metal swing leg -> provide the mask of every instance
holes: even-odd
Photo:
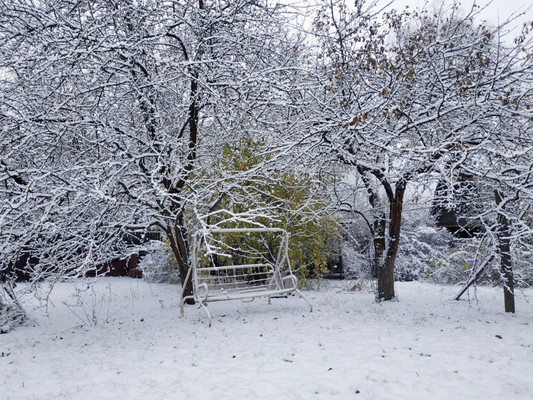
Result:
[[[312,304],[308,298],[298,289],[294,290],[308,303],[310,308],[310,312],[314,311],[313,310],[313,308]]]
[[[200,304],[202,308],[203,308],[206,313],[208,317],[208,322],[209,320],[208,326],[211,327],[212,318],[210,313],[206,306],[204,301],[200,301]]]
[[[189,268],[183,286],[180,297],[180,314],[182,318],[184,315],[184,304],[186,300],[190,298],[194,299],[194,295],[192,296],[184,296],[185,289],[187,285],[188,280],[191,278],[191,274],[192,268]]]

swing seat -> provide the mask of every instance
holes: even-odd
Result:
[[[298,279],[292,272],[288,254],[288,234],[285,230],[277,228],[235,228],[233,229],[211,229],[207,235],[202,236],[196,235],[193,242],[192,262],[186,277],[184,286],[181,292],[180,301],[181,316],[184,316],[184,304],[187,299],[193,299],[201,305],[208,317],[211,326],[211,315],[205,304],[210,302],[225,301],[231,300],[252,301],[258,297],[266,297],[270,305],[272,297],[280,297],[296,291],[308,304],[312,313],[312,304],[298,288]],[[275,260],[270,260],[262,254],[253,253],[248,255],[256,261],[259,257],[263,262],[246,263],[227,265],[216,265],[213,255],[221,253],[220,240],[213,245],[209,239],[217,235],[235,235],[238,234],[278,234],[280,242],[277,248],[277,256]],[[193,291],[192,295],[185,296],[184,290],[191,279]],[[211,264],[205,265],[205,259],[211,259]]]

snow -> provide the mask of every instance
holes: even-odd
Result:
[[[251,302],[225,302],[209,304],[214,326],[208,329],[206,314],[197,306],[187,306],[184,318],[179,318],[178,286],[152,283],[128,278],[102,278],[81,297],[76,296],[73,283],[59,283],[49,300],[48,316],[44,307],[33,311],[34,322],[0,336],[0,398],[5,400],[40,399],[242,399],[530,399],[533,389],[533,308],[525,296],[517,296],[517,314],[504,314],[502,289],[485,287],[470,291],[470,300],[453,301],[458,288],[417,282],[397,283],[398,302],[376,303],[369,282],[325,281],[320,290],[305,291],[315,306],[311,314],[304,300],[296,296],[273,300],[270,306],[264,298]],[[80,279],[75,285],[79,290],[85,284]],[[525,290],[525,295],[532,296],[533,290]]]

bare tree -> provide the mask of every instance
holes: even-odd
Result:
[[[481,258],[483,262],[480,267],[474,266],[471,276],[457,297],[461,296],[465,290],[489,269],[492,260],[499,258],[499,263],[495,275],[504,288],[504,306],[506,312],[515,312],[514,297],[515,276],[513,270],[513,261],[517,256],[531,252],[531,240],[533,229],[529,215],[533,202],[532,191],[533,186],[532,173],[533,150],[530,145],[533,140],[533,115],[530,104],[533,100],[532,66],[528,56],[519,59],[530,69],[523,74],[515,75],[507,82],[505,96],[493,99],[497,117],[493,119],[494,131],[486,139],[467,151],[468,157],[457,169],[466,175],[480,187],[480,194],[473,202],[474,206],[469,217],[478,220],[484,229],[480,236],[491,250],[488,256]]]
[[[213,190],[213,185],[197,184],[203,179],[197,164],[217,155],[216,149],[237,139],[241,132],[250,131],[271,137],[281,135],[288,127],[286,105],[291,89],[284,86],[293,68],[295,51],[282,19],[282,8],[269,6],[268,1],[129,1],[47,0],[35,3],[17,0],[0,4],[0,116],[3,132],[0,142],[0,175],[2,184],[0,272],[6,281],[13,281],[12,268],[22,254],[30,255],[37,269],[55,274],[78,274],[116,254],[123,254],[124,234],[155,224],[166,234],[183,280],[189,266],[188,232],[194,222],[194,208],[206,197],[202,190]],[[34,278],[38,276],[26,263],[22,269]]]
[[[357,2],[354,10],[341,1],[327,3],[321,8],[315,23],[317,34],[322,43],[322,65],[319,76],[323,76],[322,120],[315,125],[323,144],[334,153],[340,162],[355,169],[364,183],[371,212],[367,217],[371,231],[378,282],[378,299],[394,299],[394,267],[399,245],[405,194],[408,183],[430,175],[452,177],[450,173],[467,158],[469,148],[478,145],[495,132],[494,119],[500,115],[492,99],[505,96],[507,83],[515,76],[527,74],[530,67],[518,55],[524,46],[523,42],[508,50],[496,39],[502,28],[474,24],[477,8],[462,16],[456,3],[435,12],[424,11],[406,12],[391,11],[383,13],[381,19],[376,9],[367,9],[364,2]]]

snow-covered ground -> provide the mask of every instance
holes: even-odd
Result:
[[[196,306],[187,306],[185,318],[179,318],[178,288],[172,285],[154,284],[127,278],[98,279],[95,293],[87,291],[85,307],[75,307],[74,284],[60,283],[52,294],[47,317],[44,309],[33,311],[34,323],[0,336],[0,398],[4,400],[27,399],[149,400],[154,399],[425,399],[530,399],[533,395],[533,307],[524,297],[517,298],[517,315],[505,315],[501,289],[483,288],[470,292],[470,300],[452,301],[457,288],[413,282],[396,284],[399,302],[376,304],[371,288],[351,291],[352,282],[326,281],[321,290],[306,292],[316,308],[311,314],[305,302],[297,296],[272,300],[271,306],[262,298],[250,303],[232,302],[209,304],[214,324],[208,329],[205,313]],[[95,320],[90,318],[94,302],[97,313]],[[78,281],[76,287],[83,287],[83,281]]]

